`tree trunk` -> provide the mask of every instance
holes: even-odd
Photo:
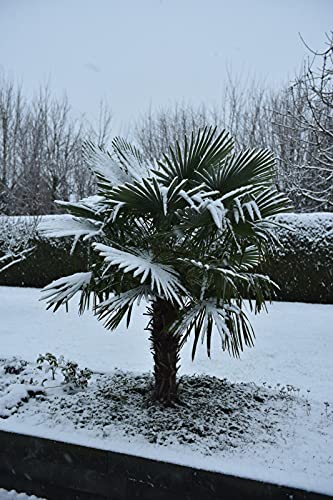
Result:
[[[180,337],[169,332],[169,328],[177,318],[177,310],[174,305],[167,301],[162,299],[156,299],[153,303],[151,312],[152,316],[150,323],[151,341],[151,348],[154,360],[154,368],[155,386],[154,391],[156,399],[166,405],[171,405],[177,401],[177,383],[176,378],[180,356]]]

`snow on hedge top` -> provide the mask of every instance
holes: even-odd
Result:
[[[276,230],[283,246],[301,246],[310,249],[326,248],[332,255],[333,251],[333,213],[317,212],[319,213],[299,214],[286,214],[277,216],[274,220],[279,223],[283,224],[284,228],[277,228]],[[288,227],[292,230],[285,229],[285,227]]]
[[[60,232],[63,236],[92,235],[96,234],[100,231],[100,227],[96,221],[92,221],[85,226],[80,222],[67,214],[60,215],[28,216],[0,216],[0,242],[4,241],[10,225],[11,233],[15,229],[18,238],[22,232],[22,228],[37,221],[38,227],[38,232],[40,236],[48,238],[60,237]],[[315,212],[317,213],[285,214],[276,216],[274,220],[285,227],[277,229],[280,237],[284,235],[294,238],[300,239],[304,239],[310,242],[322,242],[323,240],[330,242],[333,237],[333,212]],[[93,196],[80,201],[85,201],[87,206],[94,208],[103,201],[100,196]],[[290,226],[291,231],[285,228]]]
[[[276,216],[275,220],[284,224],[290,224],[309,227],[312,226],[312,227],[320,225],[333,225],[333,212],[314,212],[312,213],[288,213],[281,215]]]

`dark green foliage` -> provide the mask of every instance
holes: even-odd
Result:
[[[37,288],[43,287],[52,281],[59,278],[64,275],[75,273],[86,269],[87,265],[87,248],[79,242],[71,256],[70,252],[73,242],[71,238],[67,238],[62,240],[54,240],[40,239],[32,242],[35,247],[35,251],[27,258],[0,274],[0,286],[4,285],[11,286],[38,287]]]
[[[268,263],[264,265],[263,272],[267,273],[280,287],[277,296],[278,300],[333,304],[333,214],[291,214],[279,218],[280,222],[289,226],[294,230],[277,229],[277,233],[281,242],[281,247],[276,249]]]

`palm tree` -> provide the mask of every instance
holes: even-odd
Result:
[[[275,241],[273,216],[289,210],[289,200],[273,187],[274,159],[268,150],[246,150],[237,154],[233,153],[233,140],[224,130],[219,135],[215,129],[205,128],[189,138],[185,137],[182,146],[177,141],[161,160],[149,168],[139,150],[119,138],[113,140],[111,153],[87,143],[84,148],[87,162],[97,179],[98,194],[77,203],[60,202],[72,217],[60,219],[57,225],[46,220],[42,225],[42,232],[50,237],[80,236],[91,245],[90,258],[87,271],[62,278],[48,285],[43,291],[49,307],[57,308],[67,303],[76,293],[80,294],[79,310],[81,314],[90,305],[98,319],[103,321],[106,328],[115,329],[124,318],[129,326],[133,307],[144,298],[150,318],[147,328],[150,332],[151,347],[154,360],[155,398],[165,404],[171,404],[177,400],[177,374],[181,348],[193,332],[193,353],[194,357],[199,339],[205,341],[209,357],[213,330],[220,336],[222,349],[237,357],[245,346],[253,346],[254,333],[245,310],[245,302],[258,313],[264,308],[266,300],[271,300],[276,285],[266,276],[255,272],[259,264],[267,255]]]

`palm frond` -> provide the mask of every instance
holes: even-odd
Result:
[[[103,218],[102,214],[105,208],[105,198],[99,195],[95,195],[80,200],[76,202],[72,202],[57,200],[55,200],[55,203],[65,208],[68,213],[76,217],[80,217],[95,220],[101,221]]]
[[[204,171],[199,173],[200,180],[205,182],[208,187],[213,190],[217,190],[223,195],[245,186],[266,185],[271,185],[273,181],[274,175],[275,158],[271,152],[267,150],[260,150],[248,149],[237,154],[229,155],[220,166],[219,170],[209,167]]]
[[[116,156],[117,156],[119,162],[123,167],[126,172],[130,175],[132,179],[139,180],[139,182],[142,178],[152,174],[152,173],[147,166],[147,162],[142,152],[136,147],[123,139],[119,137],[115,137],[112,142],[112,147]]]
[[[92,142],[86,141],[83,145],[83,155],[89,167],[97,177],[98,185],[107,187],[115,185],[122,184],[131,180],[131,178],[124,168],[123,165],[114,159],[109,152],[105,151],[102,147],[95,146]]]
[[[42,296],[40,300],[46,300],[47,305],[47,309],[54,307],[53,311],[55,312],[60,306],[65,305],[68,307],[68,303],[79,291],[84,292],[90,285],[92,277],[92,272],[84,272],[80,273],[76,273],[59,279],[52,282],[41,290]]]
[[[129,210],[134,210],[143,215],[151,215],[152,217],[173,214],[175,211],[184,206],[183,200],[180,201],[185,192],[183,188],[186,184],[186,180],[180,181],[176,176],[168,186],[162,184],[160,179],[154,178],[144,178],[140,181],[136,181],[120,186],[114,187],[111,193],[109,193],[107,202],[116,209],[125,207]]]
[[[275,188],[271,188],[262,190],[256,197],[256,203],[261,214],[262,218],[266,218],[291,211],[292,205],[288,197],[282,193],[278,192]]]
[[[170,182],[175,176],[181,180],[188,179],[196,180],[199,173],[204,171],[208,168],[213,168],[219,165],[222,161],[231,151],[233,147],[233,140],[228,133],[224,130],[218,135],[216,133],[216,128],[207,127],[197,133],[196,137],[193,132],[190,141],[185,135],[183,148],[177,140],[173,149],[171,146],[168,154],[164,154],[163,159],[158,162],[160,170],[156,171],[156,175],[166,182]]]
[[[152,292],[156,292],[159,296],[163,296],[168,300],[182,304],[182,295],[187,292],[180,282],[178,274],[171,266],[155,262],[152,254],[146,251],[131,253],[98,243],[94,243],[93,247],[104,259],[107,265],[106,271],[112,266],[116,266],[124,273],[132,272],[134,278],[141,276],[140,283],[150,282]]]
[[[225,227],[225,222],[227,211],[223,203],[221,198],[215,199],[211,197],[217,192],[213,191],[203,192],[201,184],[199,186],[189,191],[182,190],[178,193],[185,201],[190,210],[188,210],[182,213],[182,225],[186,224],[187,219],[191,226],[197,226],[206,225],[207,221],[207,213],[218,229],[221,230]]]
[[[242,271],[248,272],[254,270],[259,265],[260,261],[260,254],[259,250],[254,244],[245,248],[241,255],[236,255],[233,260],[233,265],[236,265]]]
[[[182,344],[184,344],[193,331],[194,337],[192,352],[192,359],[194,359],[199,339],[201,338],[202,344],[206,338],[207,353],[209,357],[211,353],[211,341],[214,328],[220,336],[222,349],[227,350],[231,354],[238,356],[243,349],[244,344],[250,346],[253,344],[254,332],[245,314],[237,304],[231,302],[222,304],[218,304],[217,299],[211,298],[198,303],[192,304],[184,310],[179,321],[173,325],[173,332],[182,335]]]
[[[148,213],[153,214],[166,213],[168,205],[168,190],[160,185],[154,177],[149,179],[144,179],[123,185],[115,188],[113,190],[109,197],[109,203],[117,205],[121,204],[131,210],[135,210],[141,213]]]
[[[38,232],[40,236],[48,238],[60,238],[70,236],[78,238],[82,236],[86,239],[99,235],[101,232],[102,222],[86,218],[77,218],[67,215],[61,215],[57,216],[50,216],[42,218],[38,225]]]
[[[128,328],[130,321],[133,307],[135,304],[139,305],[143,297],[147,302],[153,295],[149,286],[143,285],[123,292],[99,303],[96,307],[94,311],[100,321],[104,321],[104,326],[107,328],[112,330],[118,327],[122,319],[127,315],[126,323]]]

